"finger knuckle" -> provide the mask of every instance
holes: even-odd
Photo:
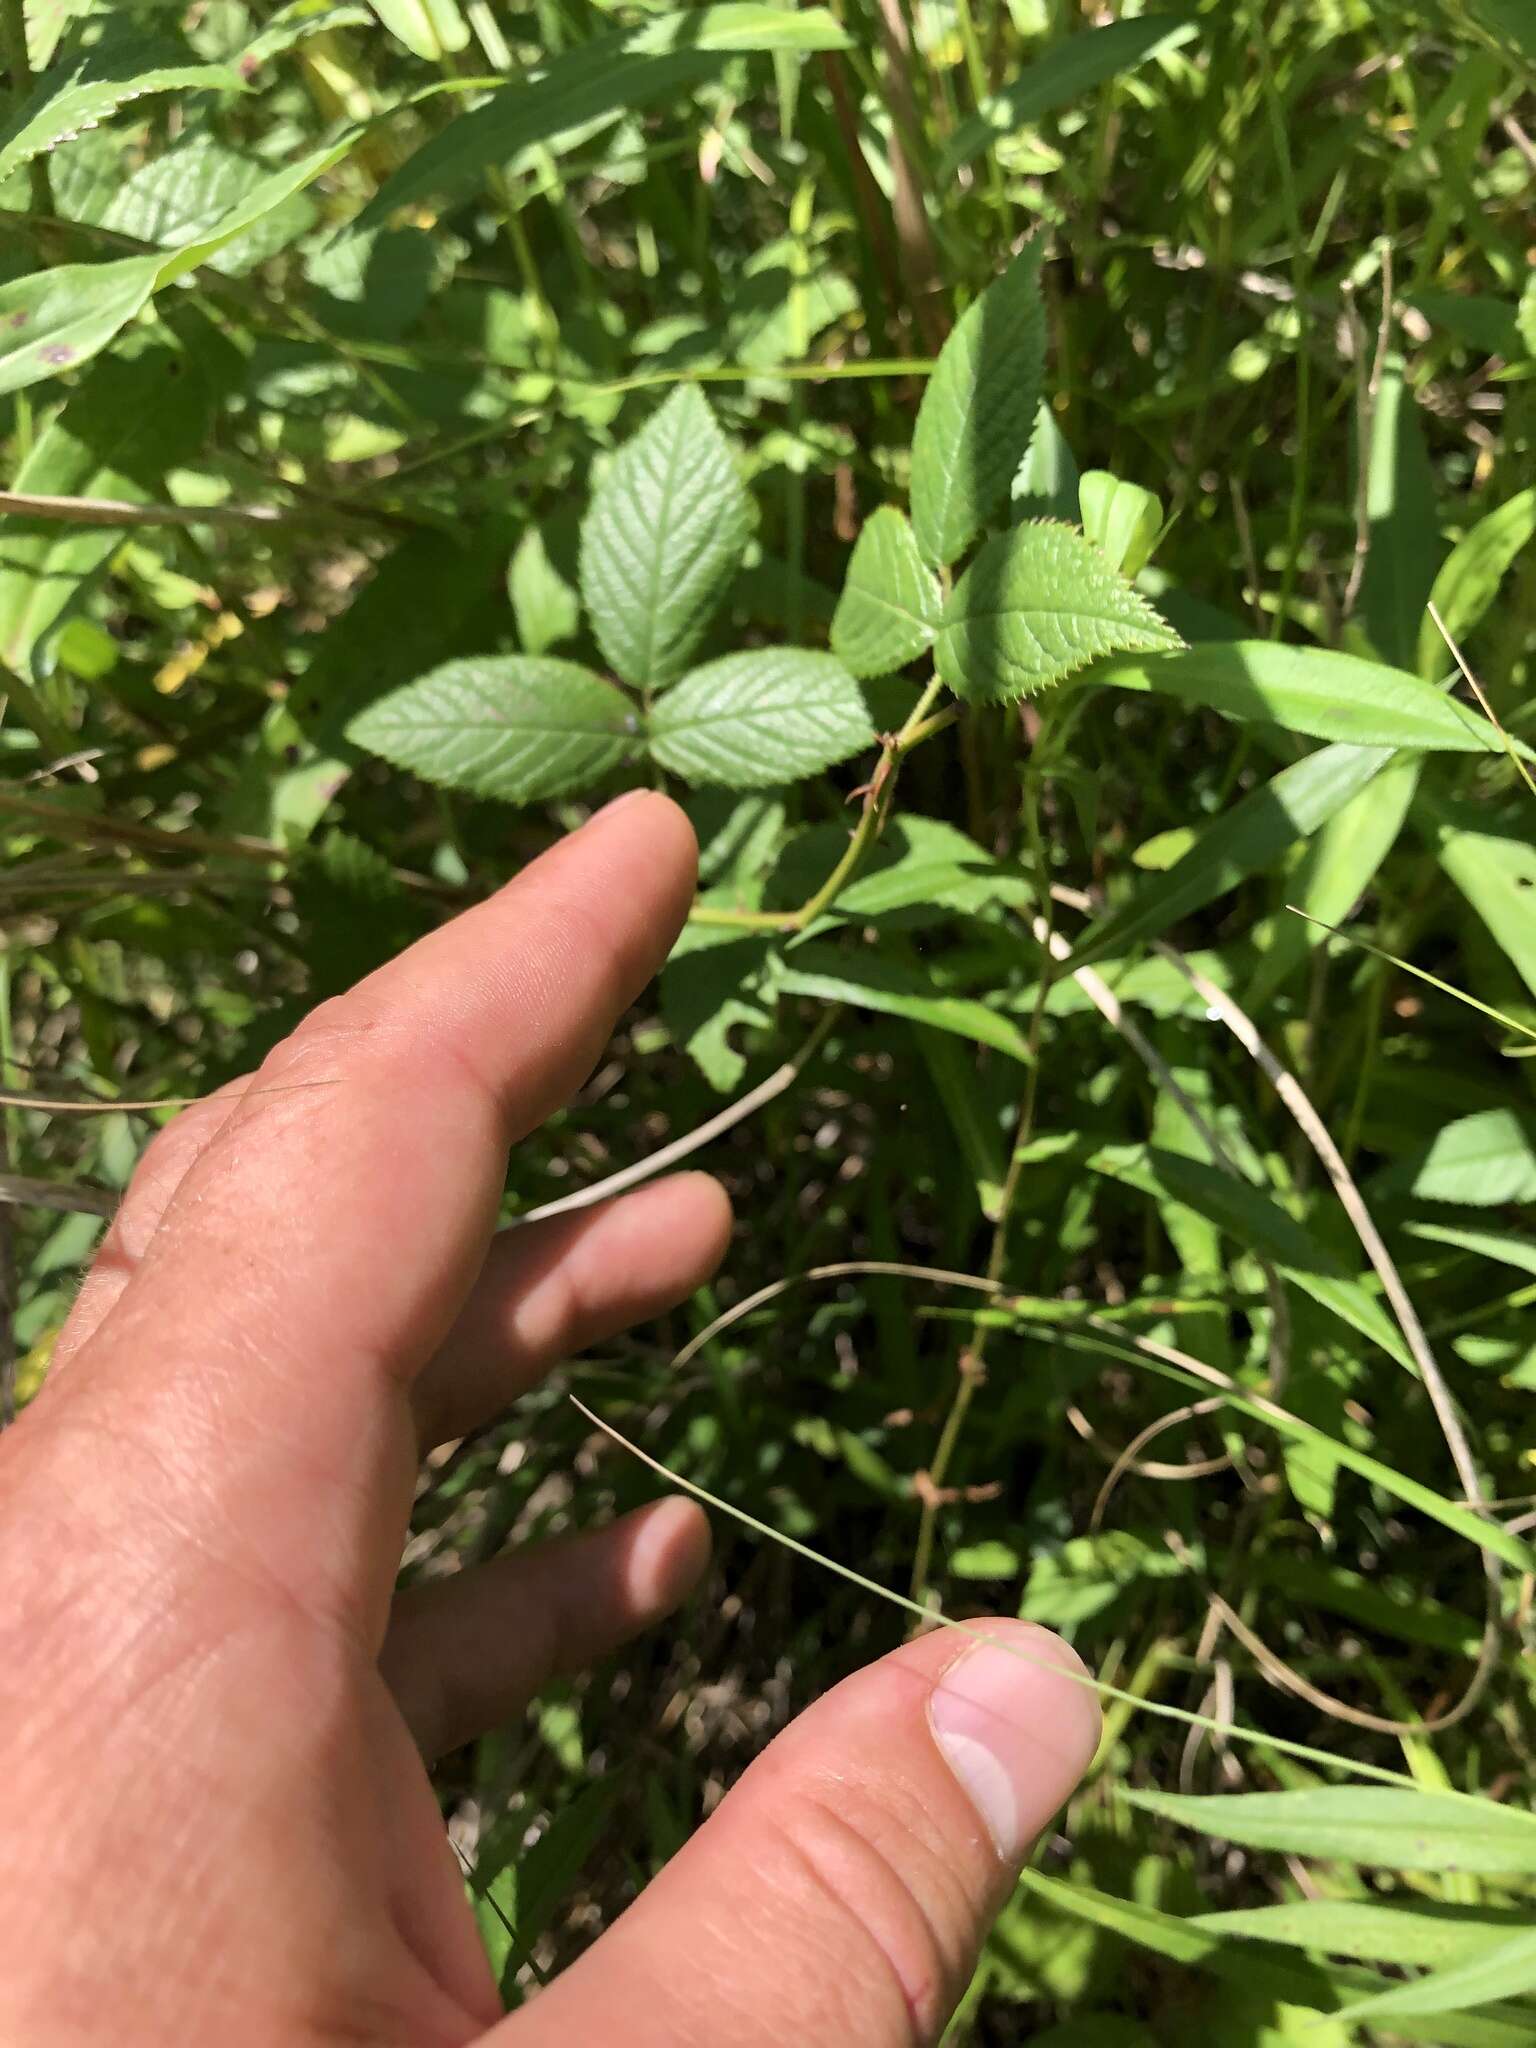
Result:
[[[962,1882],[935,1831],[914,1804],[887,1786],[876,1796],[856,1785],[803,1790],[781,1810],[777,1825],[781,1836],[839,1919],[839,1961],[852,1968],[867,1995],[879,1997],[904,2017],[907,2034],[916,2043],[935,2039],[968,1976],[973,1960],[975,1912]]]

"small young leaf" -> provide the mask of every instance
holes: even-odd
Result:
[[[911,509],[914,534],[924,558],[939,568],[953,563],[1004,501],[1034,432],[1044,374],[1045,314],[1039,279],[1045,242],[1037,235],[966,312],[943,347],[922,399],[912,441]]]
[[[387,29],[416,56],[430,62],[439,62],[444,56],[464,49],[468,45],[470,30],[454,0],[370,0],[373,10]]]
[[[1529,1813],[1488,1800],[1383,1787],[1327,1786],[1289,1792],[1199,1796],[1140,1791],[1123,1794],[1133,1805],[1213,1836],[1254,1848],[1401,1870],[1536,1874],[1536,1821]]]
[[[987,542],[946,603],[936,649],[937,671],[956,694],[974,701],[995,701],[1028,695],[1066,678],[1100,656],[1118,651],[1159,652],[1181,648],[1180,638],[1082,535],[1063,525],[1039,523],[1019,527]]]
[[[578,630],[580,614],[576,593],[549,558],[542,536],[536,528],[528,528],[520,541],[508,569],[508,591],[522,648],[529,655],[543,655],[550,647],[573,638]]]
[[[226,64],[198,62],[183,45],[130,32],[111,35],[86,53],[45,72],[27,101],[15,110],[0,130],[0,184],[36,157],[108,118],[121,104],[153,94],[204,89],[243,91],[245,83],[237,69]]]
[[[764,648],[730,655],[694,671],[660,702],[650,718],[650,749],[660,764],[691,782],[738,788],[763,787],[815,774],[873,742],[874,730],[859,686],[834,656],[805,650]]]
[[[831,648],[854,676],[869,678],[883,676],[905,665],[932,644],[942,604],[937,583],[921,558],[907,520],[894,508],[882,507],[865,523],[850,560],[843,592],[831,625]]]
[[[616,766],[632,748],[639,725],[633,705],[616,688],[577,664],[551,657],[505,656],[455,660],[385,696],[350,722],[347,739],[431,782],[521,804],[584,787]]]
[[[1081,523],[1086,537],[1097,545],[1115,570],[1133,580],[1148,563],[1163,526],[1162,504],[1155,494],[1104,471],[1090,471],[1082,476],[1080,484]]]
[[[594,495],[582,531],[579,572],[582,592],[602,652],[621,677],[638,686],[662,688],[681,676],[740,561],[750,533],[751,507],[731,452],[700,391],[683,385],[618,453]]]

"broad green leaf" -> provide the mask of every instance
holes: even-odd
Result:
[[[397,208],[430,198],[457,197],[489,168],[500,168],[533,144],[557,144],[561,136],[680,96],[719,71],[733,54],[776,50],[822,51],[849,48],[849,38],[822,8],[797,9],[755,4],[755,0],[728,0],[726,4],[683,9],[595,39],[554,59],[535,79],[508,84],[471,112],[460,114],[393,174],[358,218],[358,229],[378,224]]]
[[[1026,1064],[1029,1058],[1027,1039],[1010,1018],[971,998],[935,994],[924,977],[880,956],[847,952],[829,944],[813,942],[797,949],[773,970],[772,985],[777,993],[806,996],[825,1002],[838,1002],[882,1014],[897,1016],[986,1045]]]
[[[1101,470],[1087,472],[1081,477],[1079,494],[1082,526],[1085,536],[1101,550],[1113,570],[1132,580],[1146,567],[1163,527],[1163,508],[1156,494]]]
[[[575,663],[556,658],[513,655],[454,660],[379,700],[351,722],[346,735],[352,742],[434,783],[516,803],[530,802],[588,786],[635,751],[639,722],[634,704],[610,684]]]
[[[1189,1923],[1217,1934],[1247,1937],[1368,1962],[1439,1967],[1469,1961],[1500,1945],[1509,1934],[1520,1932],[1525,1923],[1516,1913],[1435,1903],[1391,1904],[1351,1899],[1303,1899],[1271,1906],[1205,1913]]]
[[[161,341],[97,365],[41,434],[14,478],[14,489],[40,496],[94,497],[133,503],[165,497],[165,471],[191,459],[200,447],[222,394],[214,362]],[[123,530],[7,516],[0,525],[0,663],[23,674],[32,669],[54,628],[123,543]]]
[[[1208,707],[1236,720],[1272,723],[1307,736],[1364,746],[1459,752],[1505,752],[1499,733],[1483,716],[1413,674],[1343,653],[1267,642],[1239,641],[1202,645],[1150,661],[1118,658],[1096,667],[1090,680],[1125,689],[1149,691]]]
[[[1407,1370],[1415,1370],[1400,1335],[1369,1289],[1350,1276],[1304,1227],[1265,1192],[1199,1159],[1145,1145],[1102,1146],[1084,1161],[1090,1170],[1133,1186],[1163,1202],[1174,1202],[1210,1220],[1240,1245],[1272,1260],[1276,1267],[1327,1310],[1380,1347]]]
[[[1430,1973],[1410,1983],[1351,2004],[1345,2009],[1352,2025],[1368,2017],[1374,2022],[1405,2014],[1435,2014],[1477,2007],[1518,1997],[1536,1987],[1536,1930],[1529,1929],[1509,1937],[1488,1952]]]
[[[1521,1572],[1536,1571],[1536,1550],[1499,1523],[1415,1480],[1295,1414],[1256,1402],[1234,1389],[1222,1394],[1223,1405],[1272,1429],[1288,1440],[1326,1455],[1401,1502],[1416,1509],[1489,1555],[1499,1557]],[[1058,1323],[1053,1341],[1072,1349],[1110,1353],[1181,1386],[1209,1393],[1209,1383],[1194,1377],[1174,1363],[1118,1345],[1112,1334],[1083,1332]],[[1020,1321],[1037,1320],[1026,1305],[1016,1312]]]
[[[1536,1201],[1536,1128],[1513,1109],[1501,1108],[1476,1112],[1445,1125],[1407,1172],[1411,1194],[1420,1199],[1482,1207]]]
[[[550,647],[574,638],[579,628],[580,610],[576,592],[550,560],[542,536],[535,527],[524,532],[508,568],[508,592],[523,652],[533,655],[543,655]]]
[[[1436,492],[1415,397],[1406,382],[1403,359],[1391,354],[1384,365],[1371,418],[1365,497],[1369,544],[1356,615],[1381,660],[1404,670],[1415,666],[1421,625],[1443,551],[1438,536]]]
[[[1026,1869],[1019,1883],[1033,1899],[1178,1963],[1207,1971],[1279,2001],[1333,2013],[1350,1992],[1365,1993],[1387,1986],[1379,1974],[1344,1965],[1321,1966],[1288,1958],[1214,1932],[1204,1923],[1210,1916],[1180,1918],[1132,1900],[1114,1897],[1081,1883],[1069,1883]],[[1509,2014],[1404,2016],[1394,2027],[1392,2036],[1430,2048],[1526,2048],[1532,2037],[1530,2016],[1511,2007]],[[1284,2038],[1305,2041],[1306,2033]]]
[[[1536,993],[1536,843],[1510,832],[1482,831],[1466,820],[1475,814],[1432,801],[1424,805],[1440,865],[1490,931],[1529,989]]]
[[[369,0],[374,12],[386,28],[417,57],[429,62],[438,62],[446,56],[464,49],[469,42],[470,30],[454,0]]]
[[[692,672],[660,701],[650,716],[650,750],[661,765],[690,782],[737,788],[763,787],[817,773],[874,742],[874,729],[859,685],[832,655],[794,648],[765,648],[729,655]]]
[[[1502,1232],[1471,1230],[1453,1226],[1410,1221],[1404,1226],[1411,1235],[1428,1241],[1442,1243],[1495,1261],[1536,1277],[1536,1242]]]
[[[266,217],[349,151],[355,138],[350,135],[265,178],[199,238],[169,254],[157,253],[106,264],[64,265],[20,280],[0,290],[0,394],[74,369],[100,351],[146,305],[154,292],[193,270]]]
[[[1354,797],[1391,758],[1388,749],[1334,745],[1285,768],[1205,829],[1191,850],[1167,872],[1142,885],[1129,900],[1090,927],[1074,950],[1074,964],[1084,964],[1161,932],[1266,867],[1298,839],[1307,838]]]
[[[920,556],[909,523],[897,509],[883,506],[865,523],[852,555],[830,634],[832,650],[854,676],[880,677],[904,666],[931,645],[937,628],[941,603],[938,585]]]
[[[1080,517],[1079,472],[1071,450],[1056,421],[1051,405],[1043,401],[1023,460],[1010,488],[1015,517],[1023,519],[1052,519],[1072,525]]]
[[[1000,91],[990,96],[956,131],[940,163],[941,182],[1000,138],[1083,96],[1106,81],[1188,41],[1198,33],[1198,23],[1186,17],[1156,13],[1115,22],[1067,37]]]
[[[1333,1786],[1286,1792],[1195,1796],[1128,1790],[1124,1795],[1134,1806],[1218,1838],[1257,1849],[1404,1871],[1536,1874],[1536,1816],[1492,1800],[1383,1787]]]
[[[1536,485],[1517,494],[1478,521],[1452,550],[1436,577],[1432,598],[1452,640],[1461,645],[1483,619],[1509,567],[1536,536]],[[1446,673],[1454,659],[1432,617],[1427,612],[1419,635],[1417,667],[1421,676],[1433,680]]]
[[[994,903],[1029,904],[1035,896],[1029,879],[1003,864],[962,831],[944,821],[915,814],[901,814],[891,819],[869,857],[828,907],[825,917],[861,921],[911,913],[909,922],[926,921],[958,913],[975,914]],[[808,899],[831,872],[847,845],[847,830],[839,824],[802,832],[785,848],[771,880],[769,901],[774,907],[793,908]]]
[[[132,33],[118,33],[105,38],[95,48],[44,73],[26,102],[14,110],[0,131],[0,183],[35,158],[85,130],[96,127],[126,102],[171,91],[244,90],[244,82],[237,68],[224,64],[198,62],[182,44]]]
[[[103,264],[63,264],[0,288],[0,393],[16,390],[75,368],[97,354],[144,307],[153,291],[161,259],[152,255]]]
[[[1044,374],[1046,327],[1040,276],[1045,241],[1037,234],[967,310],[944,345],[924,391],[912,440],[911,519],[919,551],[936,568],[951,565],[1004,503],[1034,433]]]
[[[741,560],[750,533],[751,505],[731,452],[701,392],[683,385],[617,454],[595,492],[582,529],[579,572],[582,593],[600,648],[617,673],[632,684],[657,689],[673,683],[684,671]]]
[[[1299,872],[1287,890],[1288,907],[1270,921],[1269,942],[1243,1001],[1246,1008],[1256,1009],[1306,954],[1329,936],[1324,927],[1340,925],[1359,903],[1397,840],[1419,783],[1423,763],[1420,754],[1404,753],[1395,757],[1315,835],[1308,847]],[[1294,915],[1289,904],[1306,915]]]
[[[1179,637],[1081,534],[1061,524],[1043,522],[1024,524],[987,542],[950,596],[943,613],[936,649],[937,671],[956,694],[972,701],[999,701],[1031,694],[1065,679],[1101,656],[1122,651],[1152,653],[1180,648]]]
[[[167,249],[180,248],[218,233],[222,222],[256,193],[270,174],[269,167],[202,131],[148,161],[121,183],[99,212],[99,226]],[[231,245],[220,249],[209,259],[222,272],[247,268],[284,245],[312,222],[315,209],[297,191],[268,212]]]

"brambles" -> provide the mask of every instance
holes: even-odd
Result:
[[[701,899],[660,984],[570,1116],[518,1154],[508,1205],[543,1206],[657,1150],[803,1058],[702,1156],[732,1182],[743,1227],[715,1299],[573,1372],[598,1409],[681,1474],[888,1587],[1064,1626],[1121,1693],[1100,1775],[986,1958],[960,2036],[1112,2045],[1205,2027],[1244,2048],[1376,1998],[1386,2039],[1510,2041],[1536,2028],[1536,1983],[1509,1937],[1530,1910],[1529,1545],[1536,840],[1528,757],[1536,605],[1530,57],[1517,9],[1492,5],[919,8],[899,78],[875,10],[377,7],[23,8],[8,0],[33,75],[0,118],[0,413],[9,497],[0,496],[0,1084],[11,1097],[180,1098],[248,1068],[294,1016],[496,882],[626,781],[657,780],[685,800],[701,839]],[[440,1779],[518,1944],[485,1908],[511,1996],[672,1851],[763,1731],[907,1624],[869,1595],[722,1530],[722,1599],[624,1669],[547,1701],[516,1750],[488,1742]],[[28,1395],[144,1119],[6,1109],[0,1289]],[[423,1480],[413,1571],[640,1499],[651,1479],[595,1443],[555,1388]],[[1413,1834],[1458,1794],[1483,1861],[1401,1850],[1404,1788],[1356,1785],[1408,1762]],[[837,1278],[781,1289],[670,1373],[667,1362],[733,1302],[828,1264]],[[641,1800],[608,1796],[654,1701]],[[559,1919],[554,1874],[581,1869],[585,1913]],[[1309,1103],[1360,1206],[1279,1086]],[[1211,1734],[1228,1719],[1290,1748]]]

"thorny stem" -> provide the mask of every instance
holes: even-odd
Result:
[[[1007,1259],[1011,1222],[1022,1174],[1023,1159],[1032,1136],[1037,1105],[1043,1021],[1055,964],[1050,944],[1054,907],[1039,816],[1039,791],[1035,771],[1026,769],[1022,807],[1044,932],[1040,971],[1027,1039],[1028,1062],[1009,1162],[997,1208],[986,1279],[999,1287]],[[937,1514],[944,1484],[976,1390],[984,1382],[986,1349],[991,1325],[981,1324],[959,1356],[955,1388],[929,1471],[915,1488],[921,1507],[911,1581],[911,1598],[920,1605],[926,1605]],[[1034,752],[1043,763],[1047,722],[1043,719]]]
[[[927,685],[898,732],[884,739],[880,760],[864,794],[864,807],[848,847],[822,885],[797,909],[786,911],[757,911],[696,903],[690,914],[690,922],[703,925],[792,933],[805,930],[826,910],[854,874],[889,818],[900,764],[913,749],[955,722],[958,712],[954,705],[934,714],[931,709],[943,686],[936,676]]]

